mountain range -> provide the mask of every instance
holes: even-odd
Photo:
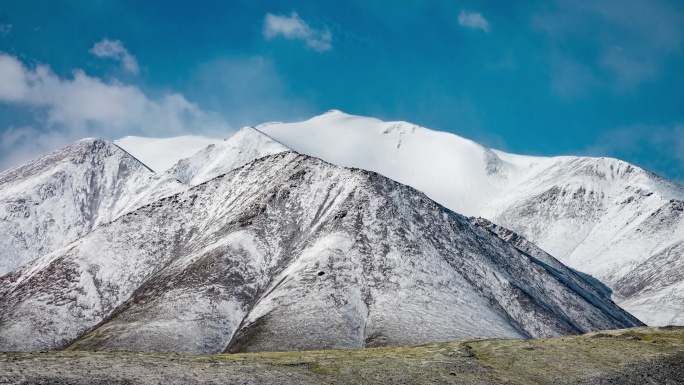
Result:
[[[401,122],[386,122],[333,111],[301,123],[272,123],[242,129],[227,140],[126,138],[113,142],[89,138],[0,174],[0,244],[0,350],[80,349],[135,350],[199,353],[368,347],[488,337],[546,337],[649,324],[684,323],[684,286],[681,267],[683,187],[616,159],[571,157],[543,158],[505,154],[460,137]]]

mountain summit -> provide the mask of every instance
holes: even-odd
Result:
[[[101,224],[106,223],[148,202],[181,189],[181,184],[156,175],[138,160],[112,143],[101,139],[83,139],[69,146],[0,174],[0,259],[0,276],[34,259],[67,245],[83,236]]]

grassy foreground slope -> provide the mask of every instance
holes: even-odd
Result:
[[[435,383],[458,384],[684,384],[684,327],[643,328],[590,333],[586,335],[533,340],[475,340],[460,342],[355,350],[282,352],[198,356],[154,353],[65,351],[57,352],[0,353],[0,383],[29,384],[292,384],[431,384]]]

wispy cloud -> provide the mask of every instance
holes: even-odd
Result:
[[[470,13],[463,11],[461,11],[458,17],[458,23],[462,26],[468,28],[476,29],[480,29],[486,32],[490,32],[491,27],[488,21],[479,13]]]
[[[12,24],[8,24],[0,23],[0,37],[8,35],[11,32],[12,28]]]
[[[304,41],[306,46],[319,52],[332,50],[331,41],[332,37],[330,31],[326,28],[323,30],[317,30],[310,27],[305,21],[300,18],[296,12],[292,12],[290,16],[276,15],[269,13],[266,15],[264,21],[263,34],[266,39],[271,39],[277,36],[282,36],[287,39]]]
[[[137,60],[124,46],[120,40],[110,40],[106,38],[96,44],[88,51],[91,53],[100,58],[111,58],[119,61],[125,70],[134,74],[138,74],[140,70]]]
[[[195,100],[202,100],[207,109],[224,112],[234,126],[254,125],[268,121],[277,120],[294,121],[311,116],[317,109],[311,104],[311,100],[298,95],[280,75],[274,62],[268,58],[261,56],[247,56],[241,57],[225,56],[201,64],[189,75],[187,96]]]
[[[29,69],[17,57],[0,53],[0,102],[39,111],[35,126],[9,127],[0,134],[1,151],[0,155],[0,168],[5,168],[86,136],[97,136],[111,139],[130,134],[154,136],[172,136],[192,132],[228,134],[228,126],[217,114],[204,111],[178,93],[169,93],[153,100],[135,86],[123,84],[118,81],[105,82],[98,78],[89,76],[83,70],[75,70],[70,78],[59,77],[46,65],[39,65]]]
[[[0,132],[0,172],[28,161],[43,155],[57,148],[62,147],[80,138],[56,131],[42,131],[30,126],[22,126],[20,127],[9,127]]]
[[[554,92],[563,99],[570,100],[586,95],[591,88],[599,83],[594,74],[592,68],[569,58],[559,53],[553,53],[551,60],[552,68],[551,87]]]
[[[680,183],[684,183],[684,125],[680,124],[664,125],[652,125],[638,124],[618,128],[605,132],[599,136],[594,144],[587,147],[584,152],[588,155],[595,156],[610,156],[630,161],[654,172],[668,171],[668,174]],[[654,152],[658,156],[653,156]]]
[[[646,82],[658,79],[665,62],[674,55],[681,54],[684,44],[684,14],[670,3],[659,0],[614,0],[592,1],[557,0],[552,10],[532,16],[532,27],[548,36],[549,51],[557,55],[560,51],[564,57],[561,61],[556,57],[551,60],[568,68],[568,62],[576,62],[575,68],[581,66],[591,70],[594,83],[580,81],[586,88],[607,86],[617,92],[629,91]],[[557,67],[553,72],[564,76],[565,72]],[[578,85],[571,82],[564,82],[575,90]],[[581,74],[585,79],[587,74]]]

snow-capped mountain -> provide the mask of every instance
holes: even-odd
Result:
[[[510,228],[524,235],[545,250],[556,250],[554,255],[566,264],[600,280],[613,289],[614,299],[628,310],[647,323],[653,325],[684,324],[684,252],[684,212],[684,189],[644,170],[614,159],[560,158],[557,162],[546,167],[489,206],[493,209],[489,216],[494,222]]]
[[[100,224],[109,222],[117,217],[161,196],[170,194],[184,188],[180,183],[156,175],[141,163],[112,143],[99,139],[84,139],[62,149],[0,174],[0,276],[34,259],[64,246],[82,237]]]
[[[96,227],[83,237],[0,278],[0,350],[75,349],[149,350],[200,353],[236,351],[347,348],[454,340],[477,337],[542,337],[639,325],[639,321],[618,307],[599,290],[539,249],[525,248],[525,240],[489,223],[469,220],[437,204],[418,191],[373,172],[335,166],[318,159],[292,152],[281,152],[257,160],[184,191],[153,202]]]
[[[437,132],[403,122],[384,122],[334,111],[299,123],[274,123],[245,128],[226,140],[194,138],[188,146],[211,143],[188,158],[180,140],[127,137],[118,143],[134,155],[107,141],[89,138],[0,175],[0,246],[0,299],[0,349],[52,349],[61,347],[206,352],[373,346],[480,337],[537,337],[635,325],[639,322],[610,301],[609,295],[651,324],[684,323],[682,187],[616,159],[570,157],[542,158],[505,154],[451,134]],[[344,168],[291,152],[290,148],[351,168]],[[550,255],[557,256],[579,271],[570,270]],[[451,210],[489,219],[463,218]],[[385,176],[423,191],[426,196]],[[156,161],[156,174],[145,165]]]
[[[337,165],[374,171],[422,191],[433,200],[461,214],[482,217],[517,232],[569,266],[599,279],[613,290],[614,299],[642,320],[653,325],[684,324],[684,259],[681,254],[684,249],[684,188],[637,167],[616,159],[581,157],[535,157],[510,154],[491,149],[453,134],[435,131],[404,122],[385,122],[371,118],[350,115],[335,110],[303,122],[263,124],[255,128],[275,141],[296,151],[323,159]],[[217,163],[207,160],[234,156],[234,149],[228,149],[224,155],[219,155],[219,148],[214,148],[209,156],[191,157],[195,174],[204,173],[203,181],[228,170],[233,164],[216,168]]]

